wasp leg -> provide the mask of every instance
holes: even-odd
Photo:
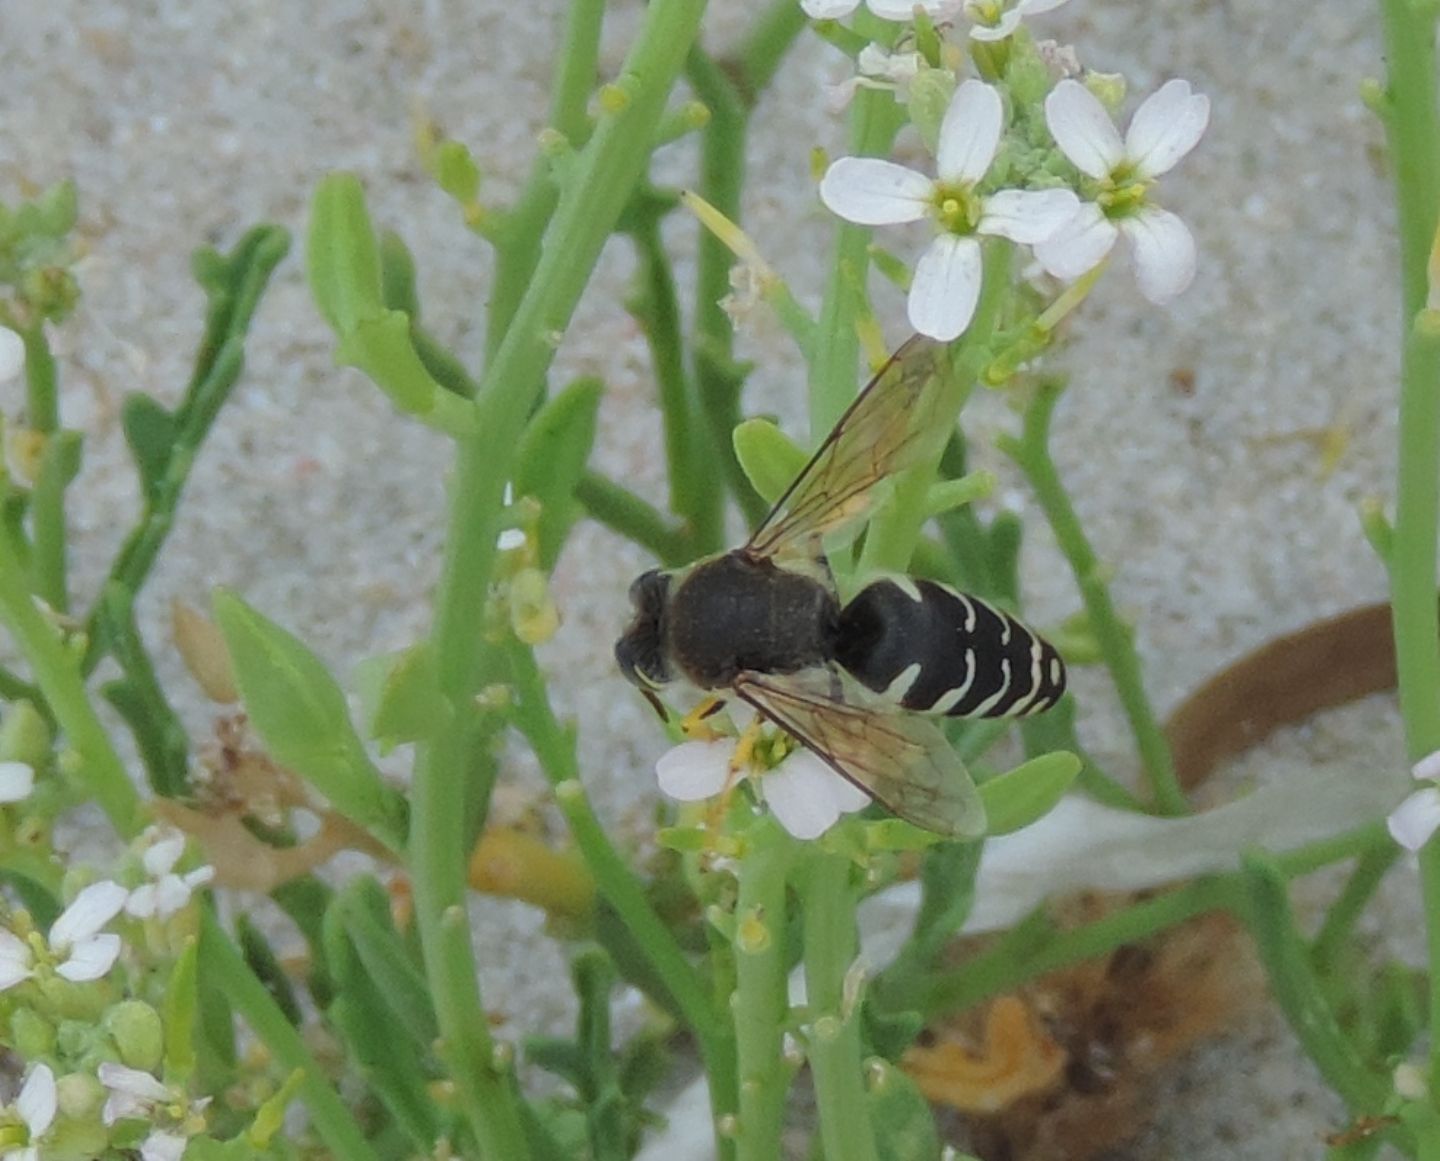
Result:
[[[721,735],[705,724],[706,720],[721,710],[726,702],[723,698],[712,695],[706,698],[687,714],[680,722],[680,730],[685,737],[704,741],[713,741]]]

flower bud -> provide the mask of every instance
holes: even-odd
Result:
[[[10,1027],[14,1051],[23,1060],[38,1060],[53,1056],[56,1045],[56,1030],[49,1021],[31,1009],[22,1007],[15,1010],[10,1017]]]
[[[23,762],[38,770],[48,758],[52,740],[50,728],[43,717],[29,701],[20,700],[9,704],[0,720],[0,759]]]
[[[106,1013],[105,1026],[113,1039],[121,1057],[121,1062],[130,1067],[148,1072],[156,1071],[163,1058],[164,1044],[163,1025],[159,1014],[147,1003],[137,1000],[127,1000],[115,1005]]]

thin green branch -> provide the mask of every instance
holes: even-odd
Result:
[[[738,1161],[778,1161],[789,1076],[782,1059],[783,1032],[788,1012],[786,973],[786,885],[793,850],[789,838],[769,815],[749,833],[754,844],[741,862],[735,920],[736,989],[732,999],[738,1061],[739,1101]]]
[[[688,536],[699,545],[717,546],[723,536],[723,491],[714,487],[713,479],[720,466],[713,441],[702,439],[696,427],[695,389],[685,371],[680,308],[669,257],[664,248],[658,211],[641,212],[632,233],[641,261],[641,290],[631,309],[644,328],[654,367],[663,424],[671,509],[684,522]]]
[[[1387,873],[1402,853],[1401,848],[1382,831],[1375,846],[1361,854],[1339,897],[1330,906],[1312,945],[1311,954],[1317,973],[1324,976],[1340,963],[1342,953],[1351,940],[1355,924]]]
[[[458,442],[447,542],[431,637],[440,691],[452,711],[417,751],[410,849],[417,919],[427,975],[441,1027],[443,1054],[457,1085],[459,1103],[484,1156],[494,1161],[521,1161],[529,1155],[511,1082],[499,1068],[480,997],[465,902],[467,772],[472,768],[480,719],[474,696],[487,668],[496,662],[482,650],[485,602],[495,558],[503,491],[524,426],[542,395],[545,375],[555,351],[550,337],[564,330],[603,246],[643,171],[668,93],[697,32],[704,6],[702,0],[659,0],[647,9],[644,23],[593,133],[572,160],[554,215],[533,213],[550,224],[531,274],[527,256],[501,251],[487,340],[493,352],[475,400],[480,413],[479,435]]]
[[[627,489],[597,472],[587,471],[576,485],[574,495],[590,517],[620,535],[649,550],[667,567],[677,567],[686,563],[693,557],[690,538],[656,509]]]
[[[1311,966],[1306,945],[1294,923],[1284,878],[1272,858],[1257,853],[1245,858],[1246,906],[1239,911],[1255,940],[1275,996],[1303,1047],[1326,1079],[1355,1115],[1374,1115],[1382,1111],[1392,1088],[1387,1078],[1377,1074],[1366,1065],[1340,1027]]]
[[[1024,472],[1073,572],[1087,611],[1090,626],[1113,681],[1136,743],[1156,807],[1162,814],[1184,814],[1189,808],[1178,780],[1171,750],[1145,691],[1139,656],[1135,649],[1133,631],[1121,618],[1110,594],[1105,572],[1084,531],[1049,452],[1050,422],[1061,391],[1055,386],[1042,387],[1025,413],[1023,437],[1002,439],[999,445]]]
[[[727,484],[752,526],[765,516],[766,506],[746,478],[732,446],[731,434],[740,421],[740,392],[745,376],[734,355],[734,332],[720,302],[729,292],[730,251],[712,232],[701,228],[698,245],[692,350],[697,409],[708,427],[711,447]],[[710,110],[711,119],[701,135],[699,193],[708,203],[732,222],[740,223],[748,117],[745,101],[721,67],[696,46],[689,55],[685,73],[695,92]],[[702,552],[712,552],[724,547],[719,541],[697,545]]]
[[[119,833],[127,839],[137,833],[143,821],[141,801],[88,697],[76,649],[62,637],[61,631],[44,617],[31,593],[12,532],[0,528],[0,615],[28,662],[36,682],[78,759],[73,775],[103,809]]]
[[[807,861],[800,886],[804,911],[804,962],[810,1029],[807,1051],[814,1080],[821,1138],[826,1161],[875,1161],[878,1155],[864,1087],[859,1002],[859,995],[849,994],[856,953],[855,892],[850,883],[851,863],[846,856],[815,851]]]
[[[219,988],[262,1041],[274,1059],[286,1072],[299,1070],[304,1076],[300,1091],[315,1129],[333,1155],[351,1161],[379,1161],[328,1077],[308,1051],[303,1040],[258,978],[251,972],[213,915],[207,911],[204,915],[199,948],[201,969],[208,981]]]
[[[789,0],[771,0],[770,6],[756,20],[725,65],[733,79],[739,97],[749,108],[753,108],[760,95],[773,79],[784,58],[808,23],[808,19],[800,5]]]

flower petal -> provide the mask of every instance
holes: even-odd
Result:
[[[84,888],[50,928],[48,941],[53,949],[62,950],[95,934],[119,912],[129,894],[126,889],[110,880],[103,880]]]
[[[1420,759],[1413,767],[1411,773],[1414,779],[1424,781],[1433,781],[1440,782],[1440,751],[1435,751]]]
[[[964,332],[973,317],[981,286],[982,264],[979,243],[972,237],[964,237],[946,233],[936,237],[916,265],[907,302],[909,322],[916,331],[943,342],[952,340]]]
[[[712,741],[689,741],[676,746],[660,757],[656,764],[656,773],[661,790],[668,796],[682,802],[698,801],[715,796],[723,790],[731,774],[730,762],[734,752],[734,740],[722,738]]]
[[[126,913],[136,918],[146,919],[156,915],[158,896],[157,884],[147,883],[138,887],[131,892],[125,904]]]
[[[1415,792],[1404,799],[1387,817],[1387,828],[1396,842],[1412,852],[1420,850],[1440,827],[1440,789],[1430,787]]]
[[[32,1140],[46,1132],[54,1120],[57,1109],[57,1085],[52,1070],[44,1064],[38,1064],[29,1074],[15,1102],[15,1109],[28,1129]]]
[[[171,1094],[167,1087],[149,1073],[113,1062],[105,1061],[98,1066],[98,1078],[109,1092],[102,1113],[102,1122],[108,1126],[120,1120],[150,1118],[156,1105],[171,1100]]]
[[[995,155],[1003,128],[1003,103],[997,89],[978,80],[970,79],[961,84],[952,98],[941,125],[937,154],[937,170],[942,180],[950,182],[975,182],[985,175]]]
[[[1125,157],[1124,147],[1112,120],[1102,104],[1082,83],[1070,79],[1060,81],[1046,98],[1045,107],[1047,124],[1056,143],[1069,160],[1086,175],[1098,179],[1106,177]]]
[[[1196,246],[1190,231],[1176,215],[1154,207],[1146,207],[1136,214],[1121,220],[1120,228],[1132,244],[1138,286],[1144,296],[1156,305],[1164,305],[1190,286],[1196,271]]]
[[[153,1130],[140,1145],[139,1150],[142,1161],[180,1161],[188,1144],[188,1138],[182,1135]]]
[[[1143,102],[1134,115],[1125,137],[1125,155],[1135,166],[1139,176],[1153,178],[1166,172],[1194,148],[1208,125],[1211,104],[1207,96],[1193,93],[1187,81],[1175,79],[1168,82]]]
[[[1077,213],[1081,204],[1076,194],[1068,189],[1057,188],[1046,190],[1001,190],[985,199],[982,216],[976,227],[978,233],[1003,236],[1018,243],[1034,245],[1051,237]]]
[[[13,803],[21,801],[28,797],[34,786],[34,769],[23,761],[0,761],[0,803]]]
[[[25,351],[23,339],[17,332],[5,327],[0,327],[0,383],[5,383],[19,375],[25,364]]]
[[[143,866],[151,876],[158,877],[170,872],[183,854],[186,840],[185,835],[178,830],[168,829],[156,830],[153,840],[142,857]]]
[[[0,991],[3,991],[30,977],[32,973],[32,959],[29,946],[21,939],[10,931],[0,929]]]
[[[827,208],[848,221],[863,225],[885,225],[919,220],[927,214],[933,196],[934,184],[928,177],[900,165],[877,158],[845,157],[833,162],[820,182],[820,196]]]
[[[1035,257],[1050,274],[1067,281],[1075,280],[1102,262],[1113,246],[1119,232],[1116,226],[1107,219],[1098,204],[1082,203],[1076,214],[1055,233],[1034,247]]]
[[[982,42],[996,42],[1010,37],[1020,26],[1023,13],[1019,8],[1014,8],[1002,13],[999,19],[993,24],[977,22],[972,24],[969,31],[969,38]]]
[[[792,756],[775,769],[766,773],[760,783],[766,803],[777,820],[794,837],[804,840],[816,839],[839,820],[841,812],[832,784],[837,777],[815,757],[804,752]]]
[[[933,19],[939,18],[943,19],[953,14],[960,7],[960,0],[867,0],[866,6],[875,15],[883,19],[899,22],[908,22],[914,18],[914,10],[918,7]]]
[[[122,944],[119,935],[112,933],[101,933],[74,943],[68,959],[55,968],[58,975],[73,982],[85,982],[99,979],[108,973],[119,956]]]
[[[801,0],[801,6],[805,14],[813,19],[836,19],[846,16],[858,6],[859,0]]]

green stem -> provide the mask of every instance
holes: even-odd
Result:
[[[1389,567],[1399,698],[1409,754],[1413,761],[1440,748],[1440,617],[1435,600],[1437,525],[1440,521],[1440,331],[1434,311],[1424,309],[1432,292],[1428,272],[1440,193],[1440,122],[1435,93],[1435,7],[1402,0],[1381,0],[1391,101],[1387,123],[1394,166],[1402,267],[1402,318],[1407,331],[1402,359],[1396,513]],[[1430,1078],[1432,1100],[1440,1103],[1440,844],[1432,842],[1420,853],[1422,891],[1425,904],[1429,966]]]
[[[878,1155],[863,1080],[859,997],[846,996],[847,979],[856,958],[855,893],[850,884],[851,861],[846,857],[817,851],[809,859],[803,884],[804,924],[804,964],[811,1028],[807,1051],[813,1075],[825,1161],[876,1161]]]
[[[729,292],[729,273],[733,258],[728,248],[708,230],[700,229],[696,271],[693,359],[697,411],[708,425],[711,447],[725,479],[751,526],[762,520],[767,507],[746,478],[733,448],[731,434],[740,421],[740,393],[745,373],[734,357],[734,329],[720,302]],[[724,71],[699,48],[693,48],[687,63],[687,78],[712,115],[701,137],[699,193],[720,213],[738,225],[741,217],[741,195],[744,185],[748,111],[744,99]],[[713,552],[724,546],[717,542],[699,544],[700,552]],[[720,504],[719,489],[712,489],[713,503]]]
[[[754,23],[729,62],[729,69],[741,99],[752,109],[763,91],[770,83],[784,58],[809,21],[799,4],[786,0],[771,0],[770,6]]]
[[[781,1126],[789,1080],[782,1060],[783,1032],[788,1012],[786,973],[786,884],[792,849],[789,838],[769,815],[750,832],[754,845],[741,861],[735,920],[736,990],[732,998],[738,1060],[739,1094],[737,1161],[779,1161]]]
[[[892,497],[884,511],[869,525],[859,571],[866,576],[879,571],[906,571],[922,528],[931,514],[929,507],[936,466],[935,462],[910,468],[896,483]],[[1009,296],[1013,248],[1007,243],[985,247],[982,292],[969,332],[953,352],[950,381],[942,385],[943,401],[936,411],[935,423],[944,430],[953,428],[975,384],[975,366],[991,338],[1001,306]],[[936,463],[943,452],[943,447],[936,452]]]
[[[514,721],[532,748],[555,792],[580,850],[602,896],[612,905],[671,993],[686,1020],[704,1043],[715,1038],[720,1024],[699,977],[644,894],[643,887],[596,819],[581,782],[573,731],[565,729],[554,716],[545,685],[531,649],[517,644],[510,648],[511,671],[517,696]]]
[[[1375,846],[1361,855],[1342,892],[1326,913],[1323,923],[1312,944],[1311,957],[1317,972],[1323,976],[1339,964],[1342,952],[1351,939],[1355,924],[1387,873],[1401,854],[1401,848],[1382,831]]]
[[[1338,1092],[1354,1115],[1378,1114],[1392,1091],[1388,1079],[1373,1072],[1362,1060],[1341,1029],[1311,967],[1305,943],[1295,925],[1288,898],[1285,879],[1272,859],[1258,853],[1245,858],[1247,904],[1240,912],[1252,934],[1270,980],[1274,994],[1295,1033],[1327,1082]]]
[[[1181,815],[1189,809],[1178,780],[1171,750],[1145,691],[1139,656],[1134,647],[1134,632],[1124,623],[1113,602],[1104,570],[1084,531],[1049,452],[1049,427],[1060,392],[1054,386],[1041,389],[1025,414],[1023,438],[1000,440],[1000,447],[1015,460],[1025,474],[1075,576],[1097,644],[1114,683],[1135,740],[1156,807],[1161,814]]]
[[[687,535],[708,549],[719,544],[723,536],[723,507],[712,479],[719,469],[713,443],[700,438],[696,429],[693,390],[685,371],[679,303],[671,266],[661,238],[659,213],[646,212],[632,233],[641,258],[643,290],[632,312],[645,328],[654,368],[662,414],[671,510],[684,521]]]
[[[574,495],[590,517],[625,538],[649,550],[667,567],[679,567],[693,558],[690,539],[654,507],[627,489],[595,471],[586,471],[576,485]]]
[[[346,1106],[300,1036],[261,982],[249,969],[215,918],[207,909],[203,916],[199,949],[201,969],[235,1007],[285,1072],[300,1071],[303,1075],[300,1091],[315,1129],[333,1156],[352,1161],[378,1161],[377,1154],[372,1150]]]
[[[25,350],[26,390],[26,418],[28,427],[32,430],[47,435],[55,433],[59,428],[57,371],[53,356],[45,335],[43,320],[37,320],[34,324],[19,330]]]
[[[31,672],[74,752],[79,756],[75,776],[106,813],[124,838],[134,837],[142,824],[142,803],[88,697],[77,654],[40,612],[28,587],[24,569],[10,532],[0,532],[0,620],[4,621],[30,665]]]
[[[823,339],[813,353],[809,376],[809,413],[812,435],[816,438],[830,430],[853,399],[856,391],[856,368],[859,344],[855,323],[868,268],[870,229],[842,221],[837,226],[834,255],[827,279],[816,331]],[[856,156],[885,156],[900,125],[891,94],[861,90],[856,94],[852,116],[852,146]]]
[[[529,1154],[511,1081],[497,1063],[478,987],[465,902],[467,779],[481,722],[473,699],[488,663],[481,654],[486,600],[493,567],[503,491],[524,426],[541,396],[554,349],[550,336],[563,332],[603,247],[642,172],[671,86],[698,31],[704,0],[659,0],[646,10],[644,25],[613,88],[612,100],[583,149],[575,157],[524,291],[509,309],[524,263],[506,257],[505,301],[491,311],[493,354],[478,390],[479,435],[458,441],[447,542],[431,637],[440,689],[453,711],[416,753],[410,855],[418,929],[447,1063],[457,1086],[460,1105],[484,1156],[492,1161],[523,1161]]]

